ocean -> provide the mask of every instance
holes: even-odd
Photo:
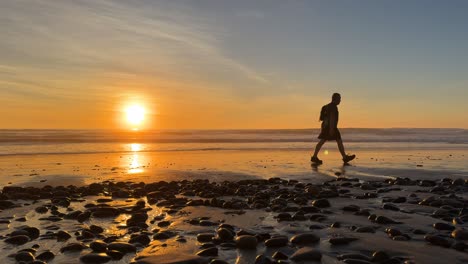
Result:
[[[325,164],[317,168],[311,167],[309,160],[319,133],[318,129],[227,130],[162,130],[140,131],[90,130],[0,130],[0,184],[62,184],[65,178],[76,184],[82,184],[94,181],[111,180],[136,180],[147,181],[197,178],[208,178],[213,180],[279,177],[316,181],[338,176],[359,177],[369,179],[377,177],[420,177],[425,178],[468,177],[468,129],[414,129],[402,128],[376,129],[344,128],[341,132],[347,151],[355,154],[359,157],[348,166],[344,167],[334,142],[327,142],[320,155]]]

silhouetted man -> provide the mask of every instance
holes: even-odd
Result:
[[[343,162],[347,163],[355,158],[355,155],[346,155],[340,132],[337,127],[339,118],[338,106],[341,101],[341,95],[338,93],[334,93],[332,97],[332,102],[322,107],[320,115],[320,119],[322,123],[320,135],[317,137],[321,140],[317,143],[314,154],[311,158],[311,162],[318,164],[324,163],[318,158],[318,154],[320,150],[324,143],[328,140],[336,140],[340,152],[343,158]]]

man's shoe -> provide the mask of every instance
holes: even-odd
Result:
[[[321,164],[324,162],[322,160],[318,159],[318,157],[311,156],[313,157],[311,157],[311,162],[315,164]]]
[[[355,160],[356,155],[347,155],[343,158],[343,162],[346,163],[347,163],[353,160],[354,158]]]

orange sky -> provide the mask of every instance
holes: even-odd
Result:
[[[364,1],[349,9],[336,4],[317,4],[299,1],[286,5],[274,4],[263,6],[259,3],[221,1],[216,4],[171,1],[130,4],[126,2],[78,2],[22,1],[0,2],[0,15],[2,22],[0,44],[0,128],[75,128],[132,129],[125,119],[124,108],[133,103],[146,108],[146,117],[140,128],[147,129],[274,128],[319,128],[318,116],[321,106],[329,102],[332,92],[341,92],[343,100],[340,108],[340,127],[445,127],[468,128],[468,106],[464,101],[468,96],[466,73],[468,39],[460,37],[457,25],[451,23],[451,18],[466,18],[454,8],[443,22],[433,19],[430,11],[422,12],[417,5],[407,6],[403,13]],[[386,11],[379,18],[361,10]],[[334,16],[334,12],[341,12],[342,16]]]

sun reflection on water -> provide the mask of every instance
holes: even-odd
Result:
[[[143,172],[143,168],[140,162],[139,161],[140,156],[139,158],[138,152],[141,151],[141,144],[134,143],[130,144],[130,148],[133,153],[132,157],[131,158],[131,162],[129,168],[128,173],[133,174],[139,173]]]

